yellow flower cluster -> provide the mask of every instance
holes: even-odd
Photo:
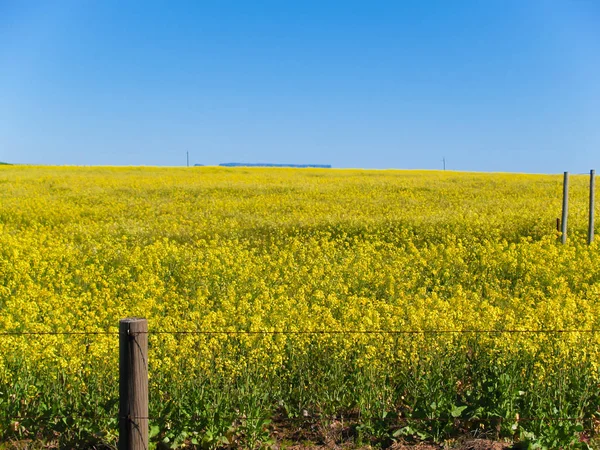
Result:
[[[213,371],[233,377],[253,367],[270,374],[282,369],[295,356],[321,352],[342,360],[353,355],[359,365],[379,368],[410,363],[425,351],[434,356],[465,345],[460,333],[414,334],[369,334],[364,331],[551,330],[587,330],[600,328],[600,252],[597,245],[586,246],[587,178],[578,175],[571,180],[570,230],[568,245],[560,245],[555,225],[561,209],[562,176],[410,171],[212,168],[96,168],[2,166],[0,178],[0,332],[117,332],[119,319],[133,315],[149,319],[151,377],[164,376],[175,380]],[[66,376],[83,383],[88,375],[116,371],[119,339],[112,335],[5,335],[0,336],[0,379],[8,383],[17,367]],[[564,359],[598,362],[598,335],[582,333],[477,333],[476,340],[498,354],[498,366],[527,354],[538,359],[540,380]],[[156,334],[152,331],[259,332],[244,334]]]

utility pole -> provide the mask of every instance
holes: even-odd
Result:
[[[189,167],[189,151],[186,152],[187,160],[187,167]]]
[[[446,170],[446,166],[445,157],[443,157],[443,168],[444,172]]]

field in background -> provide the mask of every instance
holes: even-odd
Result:
[[[560,246],[555,224],[561,208],[562,175],[481,174],[448,172],[222,168],[88,168],[5,166],[0,169],[0,439],[39,439],[71,446],[116,442],[118,386],[118,320],[131,315],[149,318],[150,415],[152,439],[173,447],[185,442],[210,447],[229,445],[255,447],[284,439],[300,439],[308,428],[324,442],[349,440],[384,445],[399,439],[451,439],[461,434],[536,442],[552,447],[584,444],[594,435],[600,401],[599,373],[600,329],[600,253],[597,243],[587,246],[587,176],[571,177],[569,243]]]

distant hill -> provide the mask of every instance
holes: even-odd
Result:
[[[226,167],[275,167],[298,168],[331,168],[331,165],[311,164],[282,164],[260,163],[241,163],[233,162],[231,163],[225,163],[219,164],[219,166]]]
[[[12,164],[5,162],[1,162],[0,160],[0,165],[10,165]]]

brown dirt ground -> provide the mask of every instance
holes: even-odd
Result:
[[[424,443],[414,444],[407,444],[397,443],[387,448],[390,450],[508,450],[513,448],[512,444],[498,442],[482,439],[474,439],[472,440],[466,440],[460,443],[453,445],[437,445]],[[340,445],[332,443],[328,445],[312,445],[307,443],[303,445],[281,446],[274,446],[275,449],[298,450],[306,450],[310,449],[319,450],[372,450],[371,446],[354,446],[349,443]]]
[[[269,449],[274,450],[370,450],[374,448],[367,444],[358,444],[355,429],[356,422],[352,420],[346,421],[334,420],[325,424],[319,421],[298,423],[294,425],[282,420],[275,420],[269,428],[270,435],[274,438],[275,442]],[[447,441],[443,444],[437,444],[422,442],[417,443],[408,441],[389,442],[384,448],[391,450],[507,450],[516,448],[513,444],[500,442],[487,439],[474,439],[468,436],[464,436],[451,441]],[[48,450],[59,448],[56,443],[31,440],[14,440],[16,441],[0,442],[0,450]],[[110,447],[104,446],[94,446],[89,449],[102,450],[115,450]],[[230,444],[227,449],[241,448],[239,442]]]
[[[455,446],[434,445],[425,443],[415,444],[395,444],[387,448],[390,450],[508,450],[513,448],[508,444],[481,439],[469,440]],[[272,450],[307,450],[311,449],[318,450],[372,450],[371,446],[355,446],[350,443],[340,445],[333,443],[326,445],[317,445],[307,443],[300,445],[292,445],[288,446],[274,445]],[[15,441],[0,443],[0,450],[46,450],[59,448],[57,446],[46,443],[31,441]],[[96,447],[91,448],[96,450]]]
[[[276,440],[276,444],[272,446],[272,450],[306,450],[310,449],[327,450],[367,450],[373,448],[368,445],[356,445],[350,426],[339,421],[333,421],[327,426],[316,422],[308,427],[306,423],[297,427],[290,427],[289,423],[285,425],[275,423],[271,431]],[[443,444],[400,442],[391,443],[387,448],[391,450],[508,450],[514,448],[513,444],[484,439],[473,439],[465,437]]]

